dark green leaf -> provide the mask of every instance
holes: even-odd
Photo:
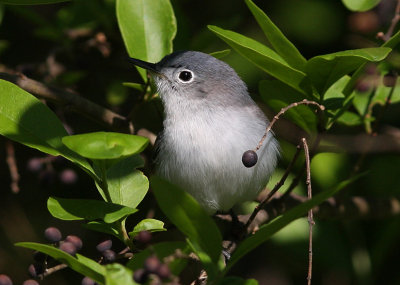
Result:
[[[253,15],[264,32],[268,40],[277,53],[291,66],[299,70],[303,70],[306,64],[306,60],[300,53],[294,45],[290,42],[273,22],[269,18],[265,13],[250,0],[245,0],[246,3]]]
[[[117,0],[116,5],[116,9],[118,22],[125,45],[128,52],[129,56],[137,58],[146,61],[153,62],[157,62],[166,55],[173,51],[172,42],[175,36],[177,27],[173,9],[169,0],[154,0],[150,1],[144,0]],[[144,81],[147,81],[146,77],[146,73],[143,69],[139,68],[138,69]]]
[[[353,50],[348,50],[325,55],[317,56],[310,59],[307,63],[306,68],[306,72],[312,83],[316,88],[320,95],[323,95],[329,87],[339,79],[360,67],[360,66],[366,62],[377,62],[382,60],[390,53],[391,49],[389,48],[381,48],[369,48]]]
[[[149,183],[147,177],[140,171],[135,169],[141,164],[142,160],[136,156],[131,156],[121,160],[113,165],[106,172],[109,195],[110,193],[111,202],[133,208],[136,208],[138,204],[142,201],[148,191]]]
[[[109,132],[96,132],[92,133],[89,133],[65,137],[61,140],[67,147],[84,157],[92,159],[114,159],[138,153],[144,150],[148,143],[148,139],[140,136]]]
[[[363,121],[361,116],[353,112],[347,111],[345,111],[337,121],[338,122],[345,125],[350,126],[357,126],[363,124]]]
[[[61,262],[68,265],[71,269],[85,276],[87,276],[99,283],[104,284],[104,276],[106,272],[104,267],[100,265],[94,261],[81,255],[77,254],[77,258],[74,257],[52,246],[37,243],[29,242],[21,242],[14,245],[39,251],[48,255]]]
[[[121,264],[117,263],[112,263],[114,264],[109,264],[105,266],[106,270],[106,277],[105,275],[106,283],[108,285],[133,285],[137,284],[133,279],[133,271],[132,271]]]
[[[310,93],[309,87],[305,81],[305,75],[304,73],[289,66],[281,56],[271,49],[254,40],[232,31],[222,29],[218,27],[209,25],[208,28],[240,54],[258,67],[272,76],[278,79],[302,93]]]
[[[279,81],[275,80],[261,80],[259,86],[259,91],[262,98],[274,111],[278,112],[284,107],[292,103],[301,101],[304,99],[304,95],[295,90]],[[315,132],[317,125],[317,118],[315,113],[308,106],[301,105],[290,109],[286,112],[284,116],[308,132]]]
[[[214,52],[209,54],[212,56],[218,59],[220,59],[228,55],[229,53],[230,55],[231,50],[229,49],[225,49],[225,50]]]
[[[69,0],[0,0],[0,3],[4,4],[19,5],[31,5],[46,4],[50,4],[64,2],[71,1]]]
[[[50,197],[48,200],[47,205],[49,212],[55,217],[62,220],[92,220],[101,219],[107,223],[112,223],[138,211],[135,209],[120,205],[101,201],[84,199],[64,199],[60,198]]]
[[[354,181],[360,177],[356,176],[342,182],[334,188],[323,192],[315,196],[311,199],[288,211],[274,220],[268,224],[261,226],[259,230],[253,235],[244,240],[237,248],[233,254],[229,262],[225,271],[226,272],[240,259],[246,254],[260,245],[267,240],[274,234],[293,221],[301,217],[306,214],[309,210],[318,205],[341,190]]]
[[[217,285],[257,285],[259,284],[257,280],[253,279],[248,279],[246,280],[239,277],[230,276],[225,278]]]
[[[61,138],[68,135],[62,124],[55,114],[51,110],[32,95],[15,85],[5,80],[0,80],[0,133],[10,139],[52,155],[61,155],[73,162],[77,163],[81,167],[94,176],[94,171],[88,162],[83,158],[66,147],[62,143]]]
[[[120,235],[119,230],[114,223],[111,223],[111,224],[99,221],[92,221],[85,224],[82,225],[82,226],[90,230],[91,230],[108,234],[113,235],[118,238],[120,238]]]
[[[196,200],[186,192],[158,177],[154,176],[150,179],[153,192],[160,207],[172,223],[193,242],[199,245],[204,252],[209,255],[213,263],[217,262],[221,253],[222,247],[222,237],[215,223],[202,207],[198,204]]]
[[[369,10],[373,8],[380,3],[381,0],[342,0],[343,4],[350,10],[352,11],[356,11],[361,12]]]
[[[164,227],[164,222],[154,219],[143,219],[143,220],[139,222],[129,234],[131,237],[135,237],[139,232],[144,231],[156,232],[161,231],[166,231],[166,229]]]
[[[188,246],[185,242],[177,241],[173,242],[163,242],[156,244],[152,245],[152,249],[148,248],[134,255],[134,257],[125,265],[129,268],[134,271],[138,269],[143,267],[145,259],[154,253],[161,260],[168,256],[175,254],[178,249],[185,254],[189,254]],[[179,274],[187,264],[187,259],[177,258],[169,264],[169,268],[174,275],[179,275]]]

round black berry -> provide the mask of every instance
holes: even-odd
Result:
[[[29,280],[25,280],[23,283],[23,285],[39,285],[39,284],[36,280],[30,279]]]
[[[4,274],[0,274],[0,285],[11,285],[13,284],[11,280],[8,276]]]
[[[146,282],[148,278],[148,273],[145,269],[141,268],[135,271],[133,277],[134,281],[140,284],[142,284]]]
[[[74,235],[68,235],[65,239],[66,242],[70,242],[74,244],[78,252],[81,249],[83,244],[81,239],[78,236]]]
[[[258,159],[257,153],[256,152],[252,150],[247,150],[249,151],[244,152],[242,158],[242,162],[244,166],[248,168],[252,167],[257,163]]]
[[[190,71],[184,70],[186,71],[181,71],[179,74],[179,79],[180,79],[185,82],[187,82],[191,80],[192,78],[192,73]]]
[[[156,273],[161,279],[165,279],[170,277],[171,276],[171,272],[169,268],[166,264],[161,264],[158,269]]]
[[[59,247],[59,249],[71,255],[75,255],[77,251],[77,249],[75,245],[73,243],[69,242],[62,242]]]
[[[84,277],[82,280],[81,285],[94,285],[95,283],[96,282],[88,277]]]
[[[44,234],[46,239],[53,243],[58,242],[62,239],[62,237],[61,233],[59,229],[54,227],[50,227],[46,229]]]
[[[396,85],[397,77],[396,73],[392,71],[388,72],[383,78],[383,84],[387,87],[394,87]]]
[[[106,240],[100,243],[96,246],[96,248],[99,252],[103,252],[103,251],[111,249],[112,245],[112,240],[108,239],[109,240]]]
[[[138,242],[145,244],[151,243],[150,242],[152,238],[152,236],[151,232],[147,231],[143,231],[139,232],[135,238]]]
[[[107,262],[111,262],[115,261],[116,257],[116,253],[112,250],[110,249],[108,249],[104,251],[103,250],[102,254],[104,258],[105,261]]]
[[[152,273],[156,273],[159,268],[161,264],[160,260],[155,256],[151,256],[147,258],[144,263],[144,268],[147,272]]]
[[[42,264],[36,263],[38,264],[31,264],[28,268],[28,272],[31,277],[36,278],[36,277],[44,272],[44,268]]]

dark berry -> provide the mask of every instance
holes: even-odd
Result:
[[[13,284],[11,280],[8,276],[4,274],[0,274],[0,285],[11,285]]]
[[[51,242],[59,242],[62,238],[62,237],[61,233],[59,229],[54,227],[50,227],[46,229],[44,234],[46,239]]]
[[[370,90],[371,86],[370,82],[369,82],[366,80],[358,80],[355,85],[355,88],[358,92],[363,93],[364,93]]]
[[[36,250],[33,254],[33,258],[36,262],[41,263],[43,263],[46,259],[47,255],[41,252],[37,251]]]
[[[142,284],[146,282],[148,278],[148,273],[145,269],[141,268],[135,271],[133,277],[134,281],[140,284]]]
[[[116,253],[112,250],[110,249],[108,249],[104,251],[103,250],[102,254],[104,258],[105,261],[107,262],[111,262],[115,261],[116,257]]]
[[[81,285],[94,285],[95,283],[96,282],[88,277],[84,277],[82,280]]]
[[[66,184],[72,184],[76,183],[77,179],[77,175],[75,171],[71,169],[66,169],[62,171],[59,177],[60,177],[61,182],[65,183]]]
[[[70,242],[75,245],[75,246],[78,252],[81,249],[83,244],[81,239],[77,236],[73,235],[68,235],[65,239],[66,242]]]
[[[69,242],[62,242],[59,247],[59,249],[71,255],[75,255],[77,251],[77,249],[75,245],[73,243]]]
[[[30,279],[29,280],[25,280],[23,283],[23,285],[39,285],[39,284],[36,280]]]
[[[244,152],[242,158],[242,162],[244,166],[248,168],[252,167],[257,163],[258,159],[257,153],[256,152],[252,150],[247,150],[249,151]]]
[[[108,239],[109,240],[106,240],[100,243],[96,246],[96,248],[99,252],[103,252],[103,251],[111,249],[112,245],[112,240]]]
[[[160,260],[155,256],[150,256],[145,260],[144,265],[145,270],[150,273],[156,273],[161,264]]]
[[[166,264],[161,264],[158,269],[156,273],[161,279],[165,279],[170,277],[171,276],[171,272],[169,268]]]
[[[147,231],[143,231],[139,232],[135,238],[138,242],[145,244],[151,243],[150,242],[152,238],[152,236],[151,232]]]
[[[396,85],[397,77],[396,73],[392,71],[388,72],[383,78],[383,84],[387,87],[394,87]]]
[[[38,264],[31,264],[28,268],[28,272],[31,277],[36,278],[36,277],[44,272],[44,268],[42,264],[36,263]]]
[[[41,170],[43,164],[41,159],[39,158],[33,158],[28,161],[27,166],[28,170],[32,172],[37,172]]]

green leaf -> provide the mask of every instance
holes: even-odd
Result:
[[[0,0],[0,3],[4,4],[17,5],[33,5],[46,4],[50,4],[64,2],[71,1],[69,0]]]
[[[172,41],[176,35],[177,26],[175,17],[172,6],[169,0],[154,0],[150,1],[144,0],[117,0],[116,5],[116,9],[118,24],[129,56],[137,58],[145,61],[154,62],[158,62],[166,55],[173,51],[173,46]],[[144,81],[147,81],[145,69],[137,68]]]
[[[104,222],[98,221],[91,221],[86,224],[81,225],[83,226],[83,227],[88,229],[91,230],[108,234],[112,235],[118,238],[120,238],[119,227],[118,227],[113,223],[109,224]]]
[[[94,133],[89,133],[70,136],[62,138],[62,141],[67,147],[84,157],[92,159],[114,159],[138,153],[144,150],[148,143],[148,139],[140,136],[109,132],[92,132]]]
[[[343,3],[346,7],[347,8],[352,11],[356,11],[361,12],[369,10],[373,8],[380,3],[381,0],[342,0]]]
[[[284,35],[279,29],[262,10],[258,7],[250,0],[245,0],[246,3],[256,20],[262,29],[268,40],[277,53],[291,66],[299,70],[304,70],[306,59],[302,56],[298,50]]]
[[[77,254],[77,258],[74,257],[52,246],[37,243],[29,242],[20,242],[15,244],[17,246],[31,249],[39,251],[46,254],[63,263],[68,265],[71,269],[100,283],[104,285],[105,268],[94,261],[81,255]]]
[[[161,209],[171,222],[175,224],[179,230],[193,242],[199,245],[204,252],[208,255],[213,263],[217,263],[222,249],[222,237],[215,223],[202,207],[198,204],[196,200],[186,192],[163,179],[155,176],[153,176],[150,180],[153,192]]]
[[[123,86],[135,89],[141,92],[145,91],[144,90],[144,88],[143,84],[136,83],[130,82],[123,82]]]
[[[228,55],[228,53],[229,55],[231,51],[230,49],[226,49],[224,50],[218,51],[210,53],[210,55],[218,59],[220,59]]]
[[[144,250],[134,255],[132,259],[128,261],[129,262],[125,265],[129,268],[134,271],[143,267],[146,258],[153,254],[154,254],[161,260],[168,256],[175,254],[178,249],[185,254],[189,254],[188,246],[185,242],[179,241],[174,241],[172,242],[163,242],[156,244],[152,245],[152,247]],[[187,264],[187,259],[177,258],[170,263],[168,265],[171,271],[175,275],[179,275],[179,274]]]
[[[351,178],[340,183],[336,187],[318,194],[311,199],[303,203],[288,211],[274,220],[268,224],[262,225],[258,231],[253,235],[244,240],[237,248],[233,254],[229,262],[225,271],[226,272],[239,260],[246,254],[260,245],[267,240],[274,234],[280,230],[293,221],[301,217],[306,214],[309,210],[318,205],[341,190],[354,181],[359,178],[359,176],[355,176]]]
[[[278,112],[284,107],[292,103],[302,101],[305,96],[294,89],[286,85],[279,81],[275,80],[262,80],[259,84],[259,91],[262,98],[274,111]],[[317,125],[317,118],[315,113],[310,107],[302,105],[290,109],[286,112],[284,116],[300,127],[308,132],[315,132]]]
[[[135,169],[142,161],[140,157],[135,156],[131,156],[116,163],[109,168],[106,173],[107,178],[108,190],[112,202],[118,204],[134,208],[142,201],[148,191],[149,185],[147,177],[140,171]]]
[[[391,49],[380,47],[378,48],[369,48],[353,50],[348,50],[325,55],[317,56],[310,59],[307,63],[306,68],[306,72],[315,88],[322,96],[331,85],[344,76],[360,67],[363,64],[367,62],[377,62],[382,60],[390,53]]]
[[[47,205],[49,212],[55,217],[62,220],[93,220],[102,219],[106,223],[112,223],[134,213],[138,210],[124,206],[105,202],[96,200],[80,199],[64,199],[60,198],[50,197],[48,200]]]
[[[62,143],[61,138],[68,135],[62,124],[55,114],[45,105],[32,95],[15,85],[5,80],[0,80],[0,134],[5,136],[12,140],[55,156],[60,155],[77,164],[90,174],[95,177],[94,171],[88,162],[83,158],[66,147]]]
[[[309,87],[305,81],[305,75],[304,73],[289,66],[284,59],[271,49],[254,40],[232,31],[222,29],[216,26],[209,25],[208,28],[240,54],[258,67],[272,76],[278,79],[302,93],[310,93]]]
[[[361,116],[353,112],[347,111],[345,111],[340,117],[337,121],[338,122],[344,125],[351,126],[357,126],[363,124],[363,121]]]
[[[230,276],[225,278],[217,285],[257,285],[259,284],[257,280],[253,279],[250,279],[246,280],[242,278],[233,276]]]
[[[157,232],[162,231],[166,231],[166,229],[164,227],[164,222],[154,219],[143,219],[143,220],[139,222],[129,234],[130,237],[135,237],[139,232],[144,231]]]
[[[132,276],[133,276],[133,272],[129,269],[122,265],[118,263],[112,263],[114,264],[109,264],[105,266],[106,270],[106,277],[105,275],[106,283],[108,285],[134,285],[138,283],[134,282]]]

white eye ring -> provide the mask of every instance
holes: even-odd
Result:
[[[193,81],[194,76],[192,71],[188,70],[181,70],[178,74],[178,80],[183,83],[189,83]]]

